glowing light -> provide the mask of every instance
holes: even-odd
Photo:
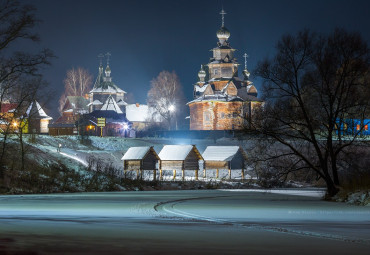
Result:
[[[129,128],[128,124],[126,123],[123,124],[123,129],[126,130],[130,129]]]
[[[175,111],[175,106],[174,105],[170,105],[168,109],[169,109],[170,113],[171,112]]]
[[[15,120],[12,124],[15,129],[18,125],[18,124]]]

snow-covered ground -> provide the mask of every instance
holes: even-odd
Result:
[[[234,139],[220,139],[216,140],[210,139],[155,139],[151,138],[136,139],[116,137],[97,137],[93,136],[89,137],[92,145],[84,145],[80,143],[77,136],[54,136],[38,135],[36,139],[36,143],[30,143],[28,138],[25,139],[29,145],[34,146],[45,154],[39,154],[40,160],[44,161],[49,164],[58,160],[72,169],[79,170],[83,167],[87,166],[89,158],[92,157],[99,159],[108,164],[112,164],[117,169],[123,170],[123,165],[121,159],[124,154],[130,147],[141,146],[153,146],[158,154],[165,145],[190,145],[195,144],[201,153],[210,145],[240,145],[247,149],[249,145],[248,141],[241,141]],[[195,171],[186,171],[186,180],[195,180]],[[220,170],[219,175],[220,179],[228,179],[228,170]],[[209,181],[210,179],[214,179],[216,175],[215,171],[209,170],[205,181]],[[164,171],[164,180],[171,180],[173,175],[173,171]],[[232,179],[241,179],[241,171],[232,171]],[[143,179],[152,180],[152,172],[144,171]],[[177,171],[177,179],[181,179],[181,171]],[[61,145],[61,152],[56,151],[60,143]],[[246,171],[246,178],[250,177]]]
[[[121,193],[85,193],[77,194],[0,196],[0,253],[22,251],[31,254],[321,254],[325,253],[336,254],[367,254],[370,247],[370,207],[358,207],[340,203],[327,202],[320,200],[323,190],[210,190],[194,191],[125,192]]]

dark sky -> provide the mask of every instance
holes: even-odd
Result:
[[[192,97],[193,85],[197,80],[197,73],[201,64],[207,64],[211,55],[210,49],[217,45],[216,32],[221,25],[220,11],[223,5],[226,12],[225,25],[231,33],[229,40],[232,47],[237,49],[236,56],[240,63],[244,63],[242,56],[246,51],[249,55],[248,68],[252,71],[257,63],[265,57],[273,55],[276,42],[284,33],[294,33],[304,28],[308,28],[318,32],[330,32],[337,26],[353,31],[359,31],[366,40],[370,42],[370,1],[326,0],[297,1],[293,0],[260,0],[256,1],[238,0],[219,1],[213,0],[159,0],[105,1],[81,0],[28,0],[37,7],[37,17],[44,21],[36,29],[42,39],[41,46],[51,48],[58,58],[53,61],[53,65],[45,71],[45,77],[55,91],[55,99],[49,107],[53,116],[57,116],[57,101],[63,90],[63,80],[68,69],[80,66],[88,69],[96,77],[99,63],[97,54],[111,52],[111,65],[113,80],[121,89],[133,94],[137,102],[146,103],[146,96],[150,86],[150,80],[157,76],[162,70],[176,71],[179,76],[188,100]],[[257,89],[260,87],[260,81],[256,80]]]

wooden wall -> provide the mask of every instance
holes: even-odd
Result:
[[[161,160],[160,167],[160,169],[165,170],[181,170],[183,167],[183,162],[185,161],[165,160]]]
[[[190,112],[190,129],[193,130],[239,130],[243,129],[243,119],[241,116],[243,112],[243,102],[232,102],[210,101],[206,101],[202,102],[194,102],[189,104]]]
[[[184,165],[184,169],[187,170],[199,170],[199,160],[197,154],[193,151],[195,150],[191,150],[191,151],[185,160]]]

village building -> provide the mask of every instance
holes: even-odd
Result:
[[[62,110],[62,115],[53,123],[49,125],[49,135],[76,135],[78,132],[77,128],[76,123],[79,119],[81,115],[88,113],[88,105],[87,107],[89,101],[84,97],[80,96],[67,96],[65,104]]]
[[[89,93],[89,105],[88,103],[90,113],[96,110],[100,110],[104,104],[110,96],[111,96],[124,114],[125,110],[125,106],[128,104],[124,101],[126,92],[117,86],[112,80],[111,73],[111,69],[109,65],[109,58],[110,54],[107,52],[108,58],[107,65],[103,73],[103,67],[101,61],[98,70],[98,75],[93,87],[93,88]]]
[[[24,133],[40,134],[47,134],[49,131],[48,124],[49,126],[49,121],[52,120],[52,117],[48,116],[37,101],[35,100],[31,102],[31,103],[27,109],[26,112],[21,121],[22,122],[23,130]]]
[[[195,179],[198,180],[199,161],[203,159],[200,153],[195,145],[165,145],[162,149],[158,155],[160,159],[159,165],[160,173],[160,179],[162,179],[164,170],[173,170],[173,180],[177,179],[176,178],[176,171],[181,169],[182,175],[182,180],[185,180],[185,170],[195,170]]]
[[[156,180],[158,162],[160,159],[153,147],[145,146],[147,147],[133,147],[129,148],[122,158],[123,161],[124,177],[126,177],[127,171],[136,171],[137,178],[143,178],[143,171],[145,170],[149,171],[153,171],[153,180]]]
[[[243,71],[243,80],[238,77],[238,62],[234,55],[235,51],[230,45],[228,41],[230,34],[229,30],[224,25],[224,15],[226,14],[222,9],[222,26],[217,32],[218,43],[216,47],[212,49],[213,55],[206,67],[202,65],[198,75],[199,81],[194,86],[194,100],[187,103],[190,109],[190,130],[238,130],[243,129],[250,118],[254,108],[260,106],[263,101],[257,98],[258,93],[256,88],[249,79],[250,74],[247,68],[246,54],[244,54],[245,60],[245,67]]]
[[[245,162],[247,157],[243,149],[239,146],[208,146],[203,153],[202,156],[204,160],[204,177],[206,177],[206,170],[216,170],[216,178],[219,178],[219,170],[228,170],[229,179],[231,179],[231,170],[241,170],[241,179],[244,180],[244,171],[246,167]]]

